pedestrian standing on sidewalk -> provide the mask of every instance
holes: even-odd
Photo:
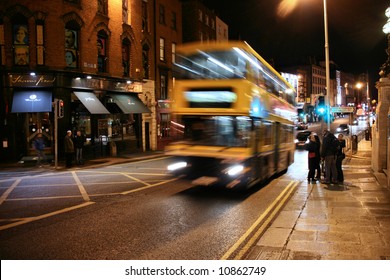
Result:
[[[342,162],[345,157],[344,149],[346,146],[346,142],[343,134],[339,134],[338,137],[338,141],[340,142],[340,146],[338,151],[337,154],[336,164],[338,177],[338,182],[343,184],[344,178],[342,167]]]
[[[74,144],[72,138],[72,134],[71,130],[68,130],[64,140],[65,155],[66,163],[66,167],[68,168],[72,167],[72,162],[74,151]]]
[[[337,154],[337,150],[336,143],[338,143],[338,141],[336,137],[331,132],[326,129],[323,132],[323,137],[321,153],[321,158],[323,158],[325,163],[325,171],[324,180],[320,182],[324,184],[328,184],[332,183],[337,184],[338,177],[337,172],[336,162]]]
[[[46,159],[44,152],[45,144],[45,142],[42,133],[38,133],[36,137],[33,142],[33,146],[36,151],[37,155],[37,164],[40,168],[42,166],[41,163],[41,161]]]
[[[318,181],[322,180],[321,179],[321,169],[320,165],[321,161],[321,142],[319,136],[316,134],[314,134],[314,138],[315,138],[317,144],[316,161],[315,166],[316,164],[315,170],[316,168],[316,174],[315,179]]]
[[[80,165],[83,164],[83,149],[85,141],[85,139],[84,135],[82,135],[80,130],[78,130],[74,139],[74,143],[76,148],[76,164]]]
[[[309,170],[307,179],[309,183],[311,182],[315,182],[315,177],[314,179],[316,169],[317,167],[319,154],[318,153],[318,145],[315,138],[314,134],[309,135],[309,143],[305,144],[305,148],[308,152],[308,166]]]

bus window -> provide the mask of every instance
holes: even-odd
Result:
[[[252,119],[248,117],[218,116],[211,117],[184,117],[183,121],[185,129],[183,141],[191,142],[191,144],[218,146],[243,147],[247,147],[250,142],[251,132],[253,128]]]

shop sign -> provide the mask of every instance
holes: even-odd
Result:
[[[115,90],[118,91],[130,92],[141,93],[143,92],[143,88],[142,83],[138,82],[132,82],[130,83],[117,83],[115,86]]]
[[[28,75],[9,75],[10,81],[11,86],[18,87],[50,87],[54,86],[54,83],[56,79],[54,76],[50,75],[38,75],[34,76]]]

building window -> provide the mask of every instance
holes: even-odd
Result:
[[[97,47],[98,57],[97,61],[98,67],[98,72],[107,72],[107,55],[106,57],[107,51],[107,42],[106,37],[102,35],[98,35],[97,40]]]
[[[122,62],[123,72],[123,76],[129,77],[130,75],[130,42],[127,40],[123,40],[122,45]]]
[[[28,65],[30,61],[29,50],[29,36],[28,31],[27,24],[17,24],[13,26],[13,31],[14,53],[14,64],[17,65]]]
[[[142,30],[143,32],[147,32],[148,30],[148,10],[147,3],[146,1],[142,1]]]
[[[167,77],[166,74],[161,74],[160,77],[160,99],[163,100],[168,99],[167,81]]]
[[[198,20],[202,22],[203,20],[203,14],[202,10],[199,9],[198,12]]]
[[[175,63],[176,57],[176,43],[172,43],[172,63]]]
[[[159,53],[160,61],[165,61],[165,40],[164,38],[160,38],[160,51]]]
[[[177,16],[175,12],[172,12],[172,20],[171,25],[172,23],[171,27],[173,30],[177,30]]]
[[[37,54],[37,65],[44,65],[44,39],[43,24],[37,24],[36,27],[36,34],[37,50],[36,48]]]
[[[143,47],[142,52],[142,58],[143,74],[143,78],[148,79],[149,79],[149,53],[150,49],[148,45],[146,43]]]
[[[164,6],[160,4],[159,7],[159,23],[161,24],[165,24],[165,8]]]
[[[169,137],[170,135],[170,125],[171,121],[170,120],[170,114],[165,113],[161,113],[160,117],[160,122],[161,136],[164,137]]]
[[[215,29],[215,23],[214,19],[211,19],[211,27],[214,31]]]
[[[209,25],[209,17],[206,13],[205,18],[205,23],[208,27]]]
[[[0,65],[5,65],[5,45],[4,30],[4,26],[2,23],[0,26]]]
[[[76,68],[77,66],[78,56],[77,58],[78,52],[78,31],[73,29],[67,29],[66,27],[65,32],[65,58],[66,66],[72,68]]]

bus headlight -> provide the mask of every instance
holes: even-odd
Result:
[[[187,162],[183,162],[185,161],[182,162],[178,162],[168,165],[167,168],[168,171],[173,171],[184,168],[187,166]]]
[[[239,174],[244,170],[244,166],[242,165],[236,165],[231,167],[226,170],[226,173],[231,176],[235,176]]]

